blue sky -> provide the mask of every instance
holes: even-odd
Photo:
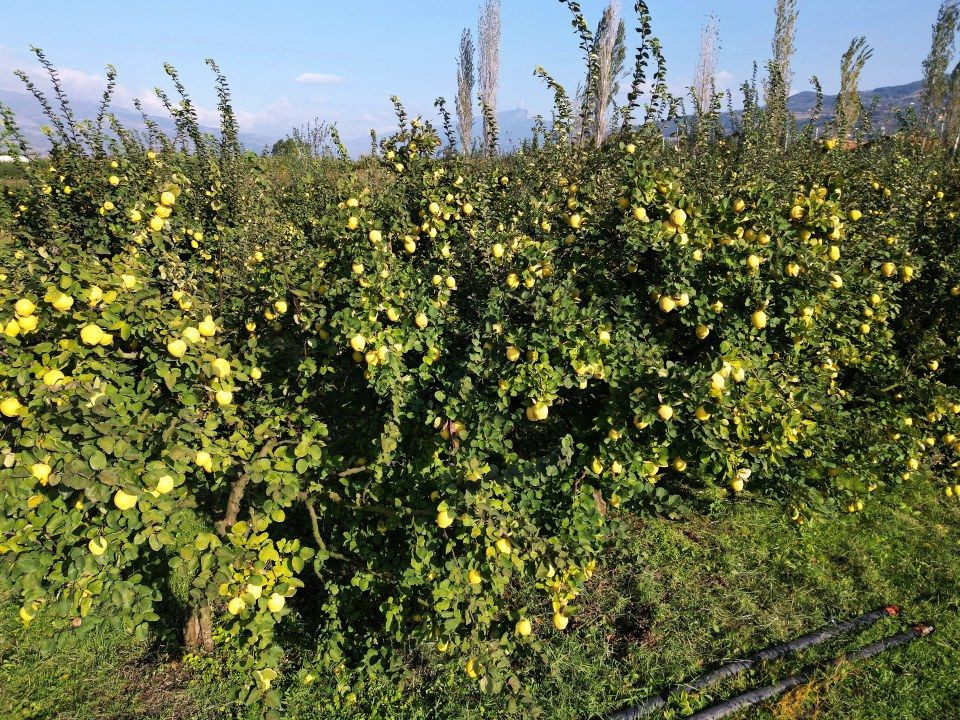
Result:
[[[7,2],[0,31],[0,90],[21,89],[11,70],[33,68],[28,45],[40,45],[60,69],[73,96],[95,98],[102,88],[103,67],[110,62],[119,70],[119,104],[128,104],[133,96],[148,96],[154,86],[170,87],[161,67],[166,60],[178,67],[196,103],[207,110],[215,105],[211,79],[203,58],[214,57],[228,76],[243,130],[273,136],[315,117],[338,123],[345,137],[363,136],[371,126],[381,130],[391,127],[390,94],[398,94],[411,111],[433,115],[432,102],[440,94],[452,101],[455,91],[455,56],[462,28],[476,26],[479,0],[371,0],[294,2],[171,0],[160,2]],[[829,93],[837,88],[839,57],[853,36],[864,34],[875,51],[861,78],[862,89],[918,80],[940,0],[799,0],[794,90],[808,89],[807,77],[816,73]],[[654,29],[664,44],[671,89],[688,87],[695,71],[699,30],[711,13],[718,18],[721,44],[717,64],[721,85],[735,88],[751,73],[751,63],[769,58],[774,0],[650,0]],[[525,106],[532,112],[550,112],[550,96],[531,71],[540,63],[572,92],[582,74],[582,62],[566,8],[554,0],[503,0],[500,110]],[[606,0],[581,0],[589,21],[596,24]],[[633,18],[631,0],[622,0],[622,14],[631,30]]]

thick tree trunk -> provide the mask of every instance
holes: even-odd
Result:
[[[213,649],[211,611],[210,606],[206,604],[198,608],[193,608],[184,629],[184,645],[188,651],[193,652],[201,649],[210,653]]]

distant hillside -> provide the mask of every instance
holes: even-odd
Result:
[[[860,92],[861,100],[865,109],[870,110],[873,103],[877,103],[871,118],[875,126],[891,129],[896,120],[894,112],[898,109],[904,109],[919,103],[922,86],[922,81],[917,81],[902,85],[882,87]],[[816,95],[812,90],[793,94],[788,100],[788,107],[802,124],[809,122],[816,103]],[[823,99],[823,109],[820,117],[814,125],[819,128],[834,122],[837,95],[825,95]]]
[[[864,107],[869,109],[876,98],[877,104],[872,116],[875,127],[892,129],[895,122],[894,111],[899,108],[906,108],[919,102],[922,82],[916,81],[908,84],[876,88],[860,92]],[[40,129],[46,122],[35,99],[29,94],[0,90],[0,101],[11,108],[31,146],[41,151],[46,150],[49,145]],[[533,117],[524,107],[498,112],[501,148],[505,150],[515,149],[532,135]],[[793,94],[788,100],[788,107],[802,124],[809,122],[817,97],[811,90]],[[257,152],[270,147],[280,137],[249,133],[240,133],[240,141],[247,149]],[[126,128],[141,131],[145,130],[145,124],[137,112],[121,108],[112,108],[113,112]],[[822,113],[814,125],[819,128],[833,123],[837,95],[825,95]],[[370,140],[368,135],[346,139],[345,145],[353,158],[369,151]],[[72,107],[79,118],[91,118],[96,116],[97,106],[93,103],[75,102]],[[160,116],[149,116],[164,132],[172,132],[174,126],[171,119]],[[481,118],[475,119],[474,134],[475,142],[479,143],[481,135]],[[722,120],[725,127],[730,128],[729,113],[723,113]],[[202,131],[216,135],[219,130],[209,127],[202,127]],[[665,128],[665,132],[670,132],[673,128]]]
[[[40,128],[51,123],[43,116],[40,106],[34,97],[27,93],[0,90],[0,102],[11,108],[21,130],[32,147],[41,152],[45,152],[49,147],[49,143]],[[126,128],[137,131],[146,131],[146,126],[138,112],[124,108],[112,107],[111,111]],[[239,139],[247,149],[259,152],[273,143],[276,138],[249,133],[241,133]],[[81,119],[91,119],[96,117],[99,108],[95,103],[71,100],[71,107],[75,115]],[[174,122],[168,117],[148,115],[151,121],[156,122],[162,131],[172,134],[174,130]],[[215,128],[200,126],[203,132],[216,135],[220,132]]]

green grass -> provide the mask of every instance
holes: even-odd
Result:
[[[713,689],[712,697],[676,698],[666,716],[677,717],[747,687],[782,677],[811,661],[825,661],[851,647],[898,631],[913,622],[930,621],[938,627],[933,636],[867,661],[830,670],[780,700],[742,714],[740,718],[816,718],[820,720],[913,720],[955,717],[960,698],[960,504],[926,490],[893,505],[872,504],[865,513],[824,520],[800,532],[778,510],[744,502],[719,519],[700,517],[678,523],[652,518],[629,519],[629,530],[608,554],[569,631],[551,636],[541,657],[524,659],[532,701],[521,713],[549,718],[586,718],[696,674],[721,661],[892,602],[903,606],[903,618],[887,619],[860,636],[843,638],[796,658],[790,658]],[[190,673],[161,651],[97,633],[71,639],[52,657],[37,651],[43,629],[20,627],[16,606],[6,602],[0,611],[0,718],[127,718],[260,717],[258,712],[229,705],[225,695],[232,675],[219,672],[215,661],[195,663]],[[329,682],[289,688],[283,718],[427,718],[468,720],[503,716],[506,698],[479,694],[465,678],[459,660],[446,665],[423,667],[403,688],[385,679],[368,683],[349,705]]]

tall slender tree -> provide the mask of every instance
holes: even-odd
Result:
[[[484,119],[483,128],[483,143],[485,152],[488,156],[494,153],[497,141],[496,115],[499,80],[501,21],[499,0],[486,0],[479,19],[478,36],[479,62],[478,67],[479,95]]]
[[[461,36],[457,65],[457,93],[455,103],[455,107],[458,119],[458,130],[463,153],[468,155],[471,151],[473,142],[473,98],[475,77],[474,66],[474,44],[471,29],[464,29]]]
[[[797,0],[777,0],[775,15],[776,19],[774,35],[772,41],[772,51],[773,55],[768,67],[769,73],[766,89],[766,100],[767,114],[770,124],[770,129],[779,147],[786,141],[787,105],[792,79],[791,63],[795,50],[795,35],[798,13],[796,8]]]
[[[940,131],[947,88],[947,74],[954,49],[954,44],[960,10],[957,0],[943,0],[938,13],[937,19],[932,28],[931,50],[923,63],[923,86],[921,100],[921,122],[928,131]]]
[[[619,0],[610,0],[599,23],[595,39],[595,50],[597,57],[596,91],[594,95],[594,106],[592,111],[593,123],[592,134],[595,145],[599,146],[607,134],[608,112],[613,96],[616,78],[622,69],[623,55],[620,55],[620,67],[616,66],[617,54],[617,39],[623,37],[623,25],[619,18],[620,10]]]
[[[836,136],[842,140],[846,138],[851,129],[856,123],[863,109],[858,87],[859,77],[866,62],[872,55],[873,51],[866,43],[866,38],[862,36],[853,39],[851,43],[841,60],[841,69],[840,90],[836,100],[835,115]]]
[[[716,68],[716,57],[719,36],[716,17],[711,15],[705,26],[701,29],[700,40],[700,49],[693,89],[695,101],[695,110],[698,120],[707,114],[710,110],[716,90],[715,82]]]

